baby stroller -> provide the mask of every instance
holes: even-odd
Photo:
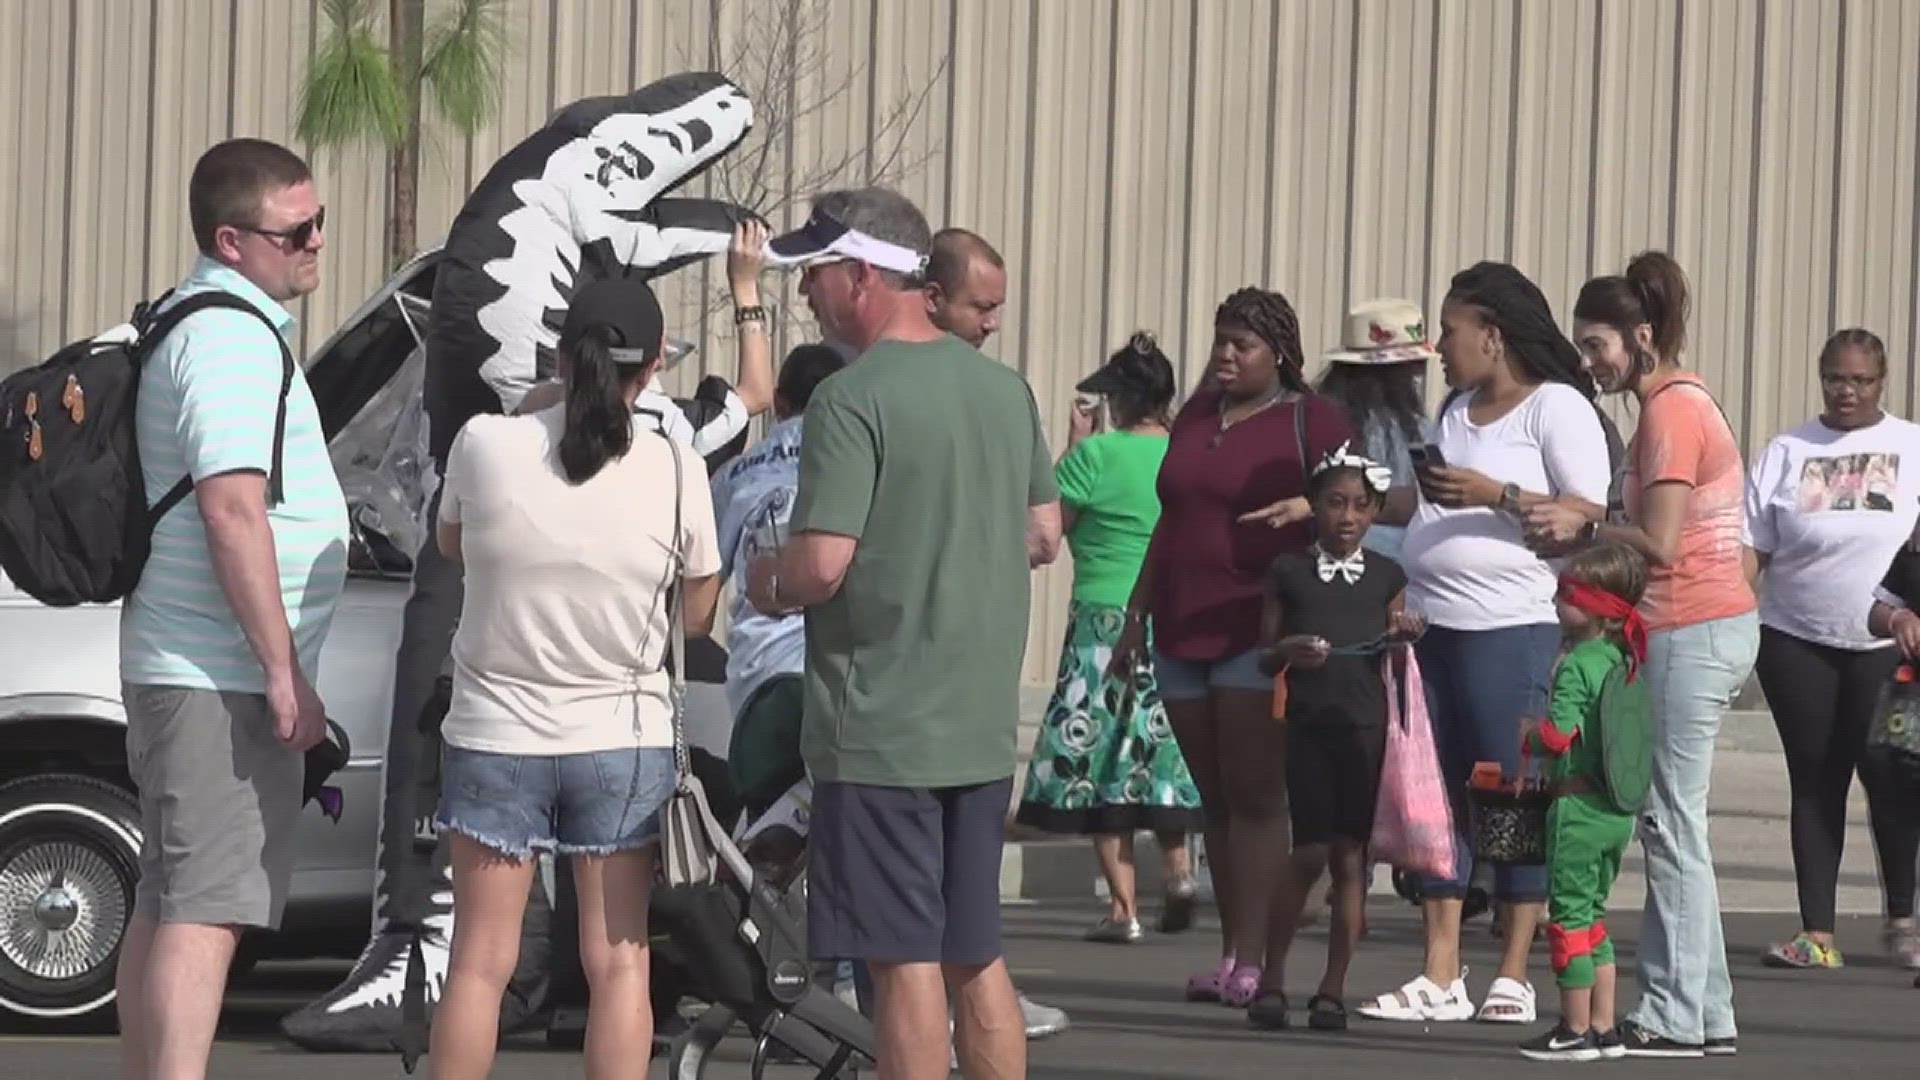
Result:
[[[734,728],[728,752],[729,794],[741,806],[743,827],[735,839],[712,827],[707,834],[721,866],[713,882],[662,887],[652,901],[651,916],[661,958],[691,978],[690,993],[710,1004],[694,1024],[674,1039],[668,1052],[669,1080],[699,1080],[716,1047],[736,1024],[744,1024],[756,1040],[751,1074],[759,1080],[777,1044],[816,1069],[816,1080],[851,1080],[874,1062],[872,1023],[815,979],[805,940],[804,842],[807,782],[799,757],[797,717],[773,720],[780,730],[757,730],[755,721]]]

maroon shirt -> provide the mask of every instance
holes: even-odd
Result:
[[[1175,418],[1156,489],[1162,506],[1153,549],[1154,571],[1150,608],[1155,648],[1171,657],[1199,662],[1223,659],[1258,646],[1266,572],[1280,554],[1304,550],[1311,542],[1310,523],[1302,522],[1277,530],[1264,523],[1240,524],[1238,516],[1305,493],[1307,469],[1354,436],[1344,411],[1330,399],[1314,393],[1297,402],[1279,402],[1231,426],[1216,447],[1221,393],[1210,385],[1194,395]],[[1307,464],[1300,461],[1297,417],[1303,417]]]

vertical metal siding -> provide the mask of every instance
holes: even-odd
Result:
[[[1748,435],[1751,450],[1763,438],[1806,419],[1811,403],[1819,401],[1817,375],[1810,361],[1826,336],[1834,235],[1833,192],[1837,130],[1834,124],[1839,86],[1838,7],[1768,0],[1763,15],[1763,65],[1759,96],[1761,159],[1766,163],[1758,178],[1758,218],[1763,224],[1757,235],[1751,312],[1752,352],[1766,351],[1774,361],[1772,378],[1754,381]]]
[[[1270,148],[1267,188],[1272,194],[1264,216],[1264,280],[1288,294],[1299,315],[1310,377],[1317,377],[1323,366],[1318,357],[1337,343],[1349,292],[1346,281],[1347,233],[1352,195],[1353,145],[1351,123],[1358,83],[1351,77],[1357,48],[1355,12],[1349,3],[1318,0],[1311,3],[1278,5],[1270,82],[1272,104],[1267,136]],[[1398,160],[1424,159],[1425,143],[1402,145]],[[1405,295],[1418,300],[1417,287]]]
[[[1347,237],[1347,302],[1384,296],[1420,299],[1428,289],[1428,236],[1436,202],[1457,196],[1433,176],[1434,160],[1439,152],[1437,131],[1457,118],[1436,108],[1439,85],[1463,77],[1465,57],[1441,55],[1435,45],[1443,4],[1408,5],[1390,0],[1356,0],[1358,22],[1353,75],[1355,102],[1352,112],[1350,196]],[[1339,123],[1337,111],[1327,118]]]
[[[1694,315],[1689,327],[1688,364],[1701,372],[1719,396],[1723,408],[1738,427],[1750,407],[1753,380],[1749,326],[1749,268],[1755,237],[1752,223],[1757,197],[1754,136],[1758,86],[1755,76],[1760,34],[1759,6],[1744,0],[1689,0],[1683,11],[1674,200],[1669,209],[1674,231],[1671,253],[1690,275]]]
[[[1912,408],[1920,294],[1920,6],[1901,0],[827,0],[826,65],[796,91],[803,102],[844,81],[847,89],[774,148],[783,174],[797,178],[852,153],[858,182],[874,160],[864,151],[894,101],[936,79],[902,151],[922,167],[896,181],[935,221],[979,230],[1009,259],[1010,303],[994,353],[1026,374],[1057,446],[1075,382],[1137,327],[1156,330],[1190,388],[1204,367],[1214,305],[1231,289],[1256,281],[1293,299],[1313,370],[1351,302],[1384,294],[1422,299],[1432,320],[1451,274],[1477,258],[1507,258],[1536,279],[1566,324],[1580,283],[1650,246],[1670,249],[1692,278],[1695,303],[1688,360],[1714,384],[1749,450],[1820,408],[1812,358],[1836,326],[1867,325],[1888,342],[1891,409]],[[0,31],[17,59],[0,71],[0,179],[0,371],[43,356],[64,340],[103,328],[178,278],[194,256],[184,193],[192,162],[209,143],[242,133],[290,142],[299,75],[323,31],[314,0],[45,0],[0,5]],[[512,44],[498,119],[469,140],[428,114],[418,205],[421,243],[438,243],[470,188],[501,154],[566,102],[720,61],[747,28],[767,25],[788,0],[513,0],[506,12]],[[317,345],[383,278],[384,154],[361,147],[315,160],[330,224],[324,288],[301,305],[306,345]],[[704,311],[724,272],[715,259],[663,283],[675,331],[702,346],[675,384],[734,367],[732,328]],[[1050,676],[1072,574],[1067,560],[1037,578],[1027,675]],[[770,296],[790,310],[785,345],[812,332],[790,279],[770,279]],[[430,19],[455,0],[427,0]]]
[[[66,303],[66,282],[85,269],[74,270],[64,236],[70,184],[68,153],[72,117],[68,90],[81,60],[72,47],[69,13],[61,10],[50,17],[16,4],[0,8],[0,29],[20,60],[0,72],[0,87],[10,98],[9,114],[0,132],[9,147],[5,217],[0,217],[0,239],[8,265],[3,279],[7,293],[1,315],[11,323],[10,346],[28,354],[39,353],[60,337],[62,310]]]
[[[1920,65],[1920,6],[1900,0],[1850,0],[1841,65],[1846,83],[1841,101],[1839,180],[1835,201],[1837,215],[1833,261],[1833,307],[1824,330],[1853,325],[1871,325],[1886,343],[1890,360],[1887,399],[1905,407],[1913,380],[1911,362],[1916,342],[1911,300],[1920,284],[1915,277],[1916,166],[1920,149]]]

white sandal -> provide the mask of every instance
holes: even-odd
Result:
[[[1537,996],[1531,984],[1500,976],[1492,983],[1476,1018],[1482,1022],[1492,1023],[1533,1024],[1537,1019]]]
[[[1448,1022],[1469,1020],[1474,1014],[1474,1008],[1465,988],[1466,969],[1462,968],[1460,975],[1445,989],[1422,974],[1395,991],[1356,1006],[1359,1015],[1375,1019],[1395,1021]]]

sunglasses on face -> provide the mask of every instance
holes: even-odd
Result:
[[[326,211],[322,206],[314,216],[284,230],[271,230],[248,226],[235,226],[243,231],[286,241],[294,251],[303,251],[308,248],[315,234],[323,231]]]

